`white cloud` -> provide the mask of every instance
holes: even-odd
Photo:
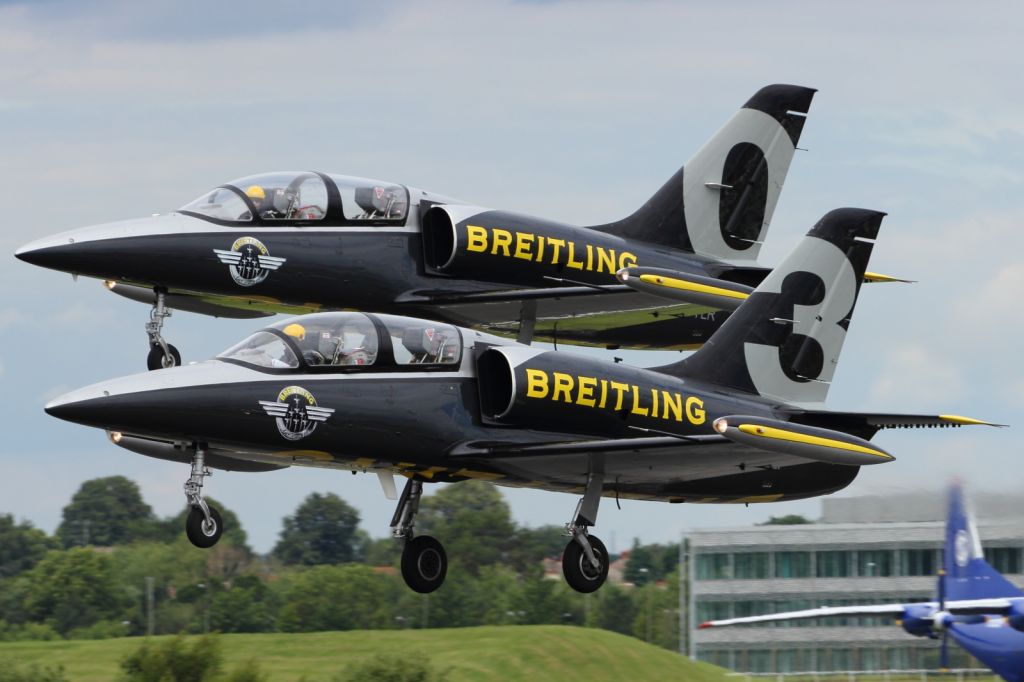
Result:
[[[910,405],[926,406],[952,402],[958,399],[962,391],[963,381],[960,371],[948,358],[943,357],[927,346],[916,344],[905,344],[887,351],[879,364],[873,371],[877,378],[871,388],[872,405]]]

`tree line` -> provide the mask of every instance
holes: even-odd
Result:
[[[397,569],[402,546],[392,538],[373,539],[359,527],[359,512],[335,494],[312,493],[285,519],[276,546],[265,556],[253,552],[236,514],[219,502],[208,500],[220,509],[227,529],[219,544],[205,551],[192,546],[182,532],[186,510],[173,517],[159,519],[144,501],[137,485],[123,476],[86,480],[63,510],[62,522],[52,536],[9,514],[0,514],[0,640],[78,638],[213,632],[298,632],[331,630],[454,627],[495,624],[567,624],[603,628],[634,636],[673,650],[678,646],[678,545],[634,545],[625,572],[626,585],[608,584],[592,595],[578,595],[557,578],[544,577],[544,559],[559,557],[567,540],[558,526],[524,527],[515,523],[501,493],[492,485],[470,481],[448,486],[422,499],[416,532],[442,537],[451,557],[448,580],[438,592],[424,596],[407,590]]]

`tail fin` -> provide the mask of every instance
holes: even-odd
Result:
[[[667,374],[710,382],[788,403],[809,407],[818,406],[825,400],[851,319],[859,290],[884,213],[865,209],[843,208],[830,211],[812,228],[789,256],[765,278],[749,297],[712,336],[703,348],[681,362],[657,369]]]
[[[1023,592],[985,561],[973,514],[965,500],[961,486],[955,483],[950,489],[943,563],[945,575],[939,578],[945,581],[945,600],[952,601],[1024,596]]]
[[[804,125],[805,117],[816,89],[793,85],[771,85],[760,89],[704,147],[638,210],[623,220],[590,228],[620,236],[684,250],[712,259],[737,264],[748,264],[756,259],[764,238]]]

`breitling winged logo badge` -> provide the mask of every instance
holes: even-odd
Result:
[[[286,258],[270,256],[267,247],[257,239],[252,237],[240,237],[232,245],[230,250],[212,249],[221,262],[229,266],[229,271],[236,284],[246,287],[257,285],[265,280],[271,271],[277,270],[286,262]]]
[[[268,416],[274,417],[280,434],[287,440],[296,441],[306,437],[313,433],[318,423],[324,422],[335,412],[335,408],[318,407],[315,397],[307,390],[299,386],[288,386],[281,390],[276,401],[258,401]]]

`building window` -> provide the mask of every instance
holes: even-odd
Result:
[[[1002,573],[1017,574],[1022,573],[1021,548],[996,547],[984,549],[984,555],[987,562],[997,571]]]
[[[757,673],[761,673],[772,672],[771,667],[771,650],[761,650],[753,649],[747,651],[746,672]]]
[[[811,557],[810,552],[775,552],[775,577],[780,578],[803,578],[810,577]]]
[[[816,573],[817,577],[849,577],[851,574],[851,553],[848,551],[822,551],[816,553]]]
[[[900,550],[901,560],[901,570],[900,575],[911,576],[931,576],[937,574],[935,556],[935,550],[931,549],[911,549],[909,550]]]
[[[704,580],[727,579],[732,577],[730,562],[730,555],[726,553],[712,553],[708,554],[700,554],[697,558],[697,580]]]
[[[698,622],[703,622],[713,620],[722,620],[732,618],[732,602],[724,601],[697,601],[697,616]]]
[[[893,575],[893,552],[890,550],[859,550],[857,554],[858,575],[862,577],[887,577]]]
[[[852,670],[852,650],[848,649],[831,649],[829,653],[831,654],[828,670],[833,671],[848,671]]]
[[[769,553],[765,552],[759,553],[737,553],[733,555],[733,563],[734,561],[733,574],[736,579],[765,579],[770,577],[769,562]]]

